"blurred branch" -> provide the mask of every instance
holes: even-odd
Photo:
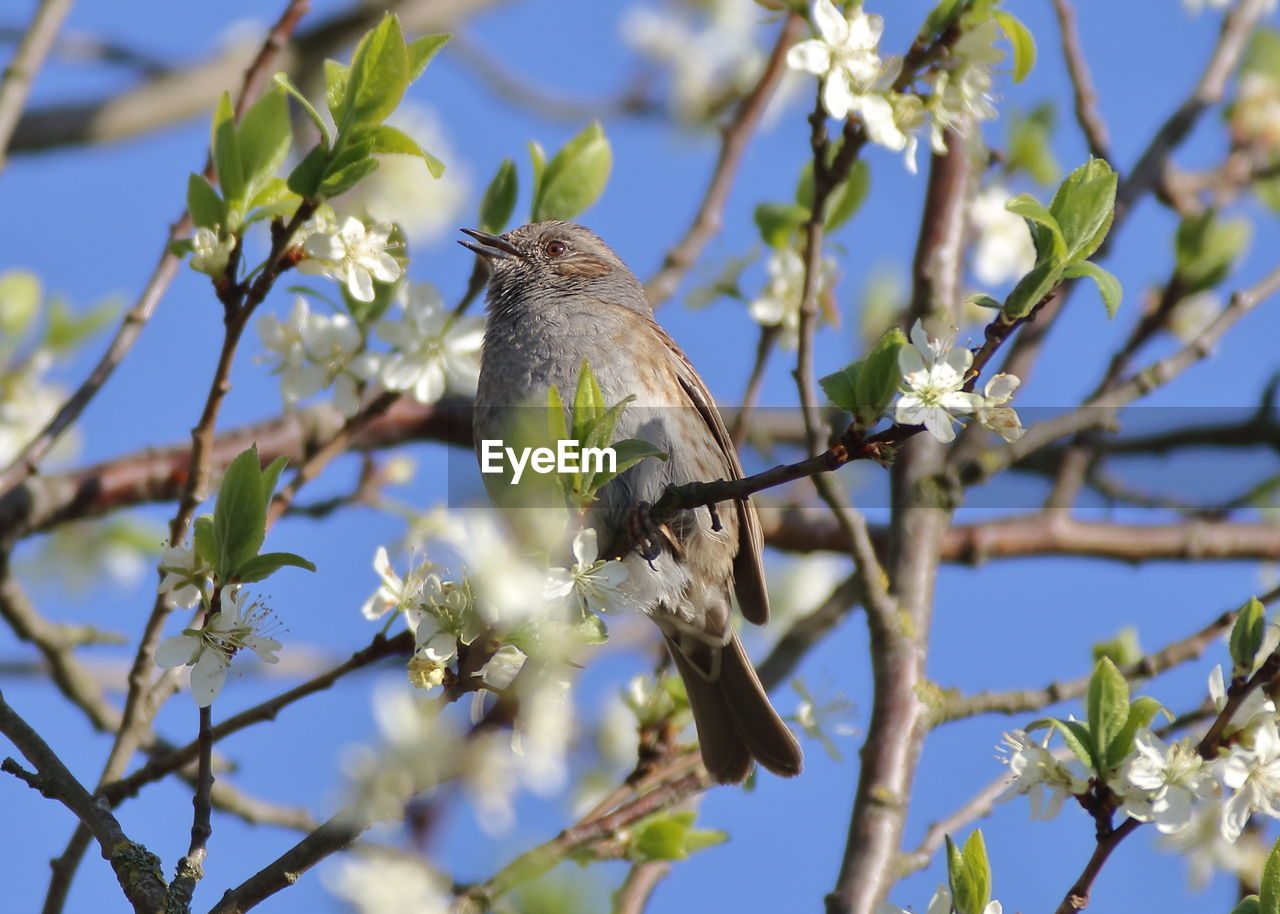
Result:
[[[798,37],[804,24],[803,18],[790,12],[782,25],[778,37],[756,85],[744,98],[723,130],[719,154],[709,182],[693,221],[682,237],[667,253],[662,266],[645,284],[647,298],[655,308],[670,298],[689,269],[697,260],[706,245],[721,229],[724,208],[732,188],[742,157],[757,126],[786,69],[785,64],[786,53]]]
[[[0,768],[19,778],[46,797],[58,801],[74,814],[98,842],[103,856],[111,865],[124,893],[134,910],[142,914],[166,910],[167,887],[160,873],[160,861],[143,846],[135,843],[128,838],[111,812],[97,803],[91,794],[79,783],[49,746],[4,700],[0,693],[0,729],[37,771],[27,772],[11,758],[5,759]]]
[[[201,115],[211,108],[222,91],[234,83],[252,60],[249,48],[241,44],[198,62],[157,74],[117,94],[84,102],[51,105],[30,111],[17,123],[10,152],[35,152],[58,147],[119,141]],[[279,67],[291,73],[302,86],[310,82],[302,74],[320,67],[326,57],[336,57],[341,49],[355,42],[363,32],[375,25],[385,10],[397,12],[407,33],[442,32],[450,30],[463,18],[501,0],[394,0],[376,5],[357,3],[299,33],[289,44]]]
[[[658,111],[658,105],[647,96],[642,85],[638,83],[613,96],[598,100],[580,100],[557,95],[544,88],[533,85],[527,76],[513,71],[498,57],[481,48],[467,33],[459,31],[454,33],[445,51],[495,94],[518,108],[549,120],[578,122],[620,115],[649,115]]]
[[[643,914],[650,898],[657,885],[670,873],[671,865],[668,861],[649,861],[632,864],[623,883],[615,894],[613,914]]]
[[[33,17],[0,79],[0,172],[4,169],[11,140],[26,102],[31,87],[55,39],[63,21],[71,9],[74,0],[40,0]]]
[[[1076,22],[1076,11],[1070,0],[1052,0],[1061,33],[1062,48],[1072,85],[1076,117],[1092,155],[1097,158],[1112,161],[1108,131],[1098,107],[1098,98],[1081,44]]]

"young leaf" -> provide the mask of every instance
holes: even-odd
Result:
[[[332,117],[337,122],[343,107],[350,76],[350,67],[337,61],[326,59],[324,63],[324,75],[326,103]]]
[[[502,232],[509,220],[514,209],[518,191],[517,173],[513,160],[505,157],[487,188],[481,202],[479,214],[480,229],[486,233],[495,234]]]
[[[790,246],[792,233],[805,224],[809,217],[809,211],[806,207],[796,204],[762,203],[757,206],[754,213],[754,218],[763,241],[772,248],[780,250]]]
[[[326,149],[332,145],[332,136],[325,121],[306,97],[285,73],[277,72],[273,77],[274,82],[291,95],[303,108],[315,125],[322,138],[322,145]]]
[[[898,359],[900,350],[907,344],[907,339],[896,325],[885,332],[863,361],[862,366],[854,378],[854,395],[859,408],[855,414],[864,426],[870,427],[879,419],[897,392],[902,382],[902,374]]]
[[[286,159],[291,148],[292,134],[287,102],[283,91],[278,88],[265,93],[242,117],[237,132],[241,163],[247,198],[251,198],[273,178]]]
[[[369,135],[373,139],[372,152],[379,154],[403,154],[416,156],[422,158],[433,178],[439,178],[443,175],[445,166],[441,161],[423,149],[414,139],[397,128],[387,125],[380,125],[370,130]]]
[[[1280,842],[1279,840],[1270,852],[1264,865],[1259,886],[1259,914],[1280,914]]]
[[[341,116],[338,120],[339,132],[344,133],[350,127],[379,124],[398,107],[409,81],[409,59],[398,17],[387,13],[378,25],[361,40],[354,54]]]
[[[1062,267],[1049,259],[1038,264],[1017,283],[1006,299],[1003,310],[1007,319],[1014,319],[1024,317],[1032,311],[1038,303],[1050,293],[1061,279]]]
[[[255,445],[239,454],[225,469],[218,491],[213,518],[213,529],[218,555],[213,566],[222,580],[228,580],[239,573],[241,566],[257,554],[265,536],[266,502],[259,456]]]
[[[1085,260],[1095,252],[1105,238],[1112,222],[1118,177],[1103,159],[1092,159],[1073,171],[1059,188],[1052,201],[1049,210],[1057,221],[1067,245],[1066,262],[1071,263]]]
[[[538,195],[546,165],[546,156],[545,151],[541,145],[535,141],[529,141],[528,146],[531,161],[533,181],[533,196],[535,200]]]
[[[1103,300],[1109,318],[1114,318],[1122,302],[1123,292],[1121,284],[1115,276],[1105,269],[1090,261],[1081,261],[1066,268],[1063,272],[1063,276],[1069,278],[1087,276],[1094,281]]]
[[[532,222],[552,219],[572,219],[595,203],[605,188],[612,167],[612,154],[610,145],[599,122],[594,122],[564,146],[548,163],[536,187],[532,210]]]
[[[317,567],[311,562],[295,554],[284,552],[273,552],[258,555],[251,558],[242,565],[236,575],[240,583],[252,583],[263,580],[281,568],[286,567],[296,567],[315,572]]]
[[[1028,733],[1045,726],[1050,726],[1059,732],[1067,746],[1081,763],[1090,768],[1095,767],[1095,753],[1093,739],[1088,726],[1081,721],[1046,718],[1034,722],[1025,728]]]
[[[1023,170],[1040,185],[1050,185],[1058,183],[1061,168],[1051,148],[1051,132],[1053,124],[1053,107],[1046,104],[1037,107],[1024,117],[1015,116],[1011,122],[1008,145],[1008,167],[1012,170]]]
[[[1036,57],[1036,47],[1033,35],[1021,21],[1005,10],[997,10],[991,16],[1009,40],[1012,47],[1014,68],[1013,75],[1016,84],[1024,80],[1034,65]]]
[[[949,846],[948,860],[954,906],[958,914],[982,914],[990,898],[991,884],[991,874],[981,829],[974,831],[966,841],[963,848],[956,855],[959,859],[959,877],[951,867],[953,844]]]
[[[589,491],[582,494],[593,494],[613,479],[641,461],[651,457],[666,461],[670,455],[647,442],[637,439],[624,439],[611,444],[615,457],[615,467],[612,471],[607,468],[593,474],[589,482]]]
[[[857,375],[861,372],[863,361],[859,360],[848,365],[838,371],[819,379],[819,383],[831,403],[840,409],[855,414],[860,406],[857,399],[856,386]]]
[[[1024,193],[1011,198],[1006,204],[1007,210],[1028,220],[1032,225],[1033,234],[1037,225],[1046,229],[1052,242],[1051,251],[1041,251],[1037,245],[1037,253],[1042,258],[1049,254],[1056,260],[1060,260],[1066,255],[1066,243],[1061,230],[1055,218],[1042,204],[1029,194]]]
[[[869,167],[865,160],[860,159],[854,163],[847,178],[834,188],[827,199],[824,211],[824,230],[829,233],[846,223],[856,212],[865,198],[870,186]],[[796,204],[803,208],[806,214],[805,221],[812,207],[813,195],[813,169],[811,160],[803,168],[796,192]]]
[[[194,520],[193,527],[193,548],[195,552],[209,568],[216,567],[218,559],[218,550],[213,518],[209,515],[201,515]]]
[[[287,189],[304,198],[314,198],[324,175],[328,157],[328,149],[322,145],[317,145],[296,165],[287,179]]]
[[[1246,674],[1252,671],[1257,655],[1263,644],[1265,633],[1265,607],[1255,596],[1249,600],[1240,610],[1230,633],[1229,646],[1234,670]]]
[[[446,33],[436,35],[425,35],[407,44],[407,50],[409,66],[408,75],[409,84],[416,81],[422,74],[430,62],[451,36]]]
[[[281,456],[272,461],[262,473],[262,486],[265,499],[269,502],[275,492],[280,475],[288,462],[288,457]]]
[[[1175,236],[1175,247],[1178,278],[1187,295],[1215,286],[1226,277],[1249,244],[1252,224],[1246,219],[1221,220],[1213,210],[1209,209],[1198,215],[1186,218],[1180,223]]]
[[[1261,914],[1262,908],[1261,908],[1259,896],[1250,894],[1246,896],[1238,902],[1236,906],[1231,910],[1230,914]]]
[[[203,175],[193,173],[188,177],[187,206],[195,226],[209,228],[221,225],[225,222],[226,214],[225,205],[217,192]]]
[[[342,194],[370,174],[378,169],[379,163],[375,157],[367,157],[356,161],[339,168],[329,170],[321,181],[316,192],[321,197],[333,197]]]
[[[1094,767],[1103,777],[1109,761],[1109,749],[1124,728],[1130,714],[1129,689],[1127,681],[1110,659],[1104,657],[1096,665],[1090,680],[1087,698],[1087,715],[1094,746],[1099,750],[1095,759],[1099,764]]]
[[[212,127],[212,153],[218,180],[229,210],[241,209],[245,196],[245,187],[233,108],[229,94],[224,91],[215,108]]]

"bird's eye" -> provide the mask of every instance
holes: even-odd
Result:
[[[566,252],[567,248],[566,244],[562,241],[558,240],[553,240],[546,243],[544,250],[549,257],[558,257],[562,255]]]

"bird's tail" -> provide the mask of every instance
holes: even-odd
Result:
[[[772,706],[736,634],[723,647],[707,644],[689,637],[666,636],[668,647],[685,685],[698,734],[703,761],[713,778],[719,783],[739,783],[750,773],[753,759],[775,774],[786,777],[799,775],[804,758],[797,740]]]

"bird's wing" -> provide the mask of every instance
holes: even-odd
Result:
[[[755,624],[765,624],[768,620],[769,606],[762,561],[762,530],[754,505],[746,498],[734,500],[738,514],[739,545],[733,562],[734,586],[743,617]],[[712,396],[684,353],[671,337],[656,322],[651,325],[673,357],[678,378],[685,392],[713,435],[733,479],[743,478],[744,474],[736,449],[719,413]]]

